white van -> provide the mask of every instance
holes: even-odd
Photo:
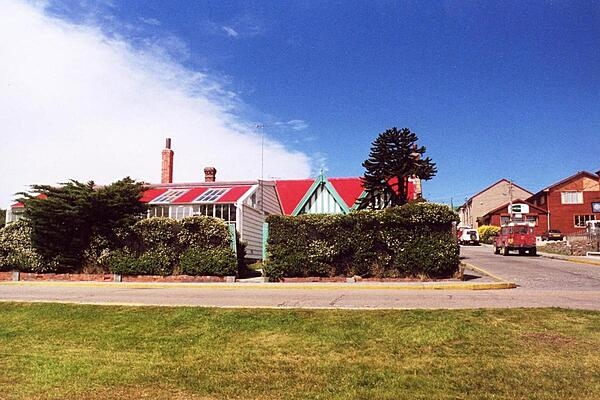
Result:
[[[475,245],[479,245],[479,235],[477,230],[472,228],[459,228],[457,233],[459,234],[457,236],[459,244],[464,245],[468,245],[470,244]]]

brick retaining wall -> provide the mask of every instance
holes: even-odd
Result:
[[[38,281],[54,281],[85,282],[148,282],[199,283],[205,283],[214,282],[218,283],[229,282],[235,282],[235,276],[193,276],[185,275],[163,276],[146,275],[126,276],[111,274],[68,274],[46,273],[39,273],[17,272],[10,271],[6,272],[0,272],[0,281],[23,281],[27,282]]]

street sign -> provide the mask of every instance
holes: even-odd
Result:
[[[518,204],[512,204],[512,205],[509,210],[509,213],[514,214],[525,214],[529,213],[529,206],[530,205],[517,203]]]

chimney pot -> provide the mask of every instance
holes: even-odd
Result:
[[[205,178],[205,182],[215,182],[216,178],[216,173],[217,171],[215,167],[205,167],[204,170]]]

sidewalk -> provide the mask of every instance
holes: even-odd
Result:
[[[537,254],[541,256],[546,258],[563,260],[583,264],[587,264],[596,266],[600,266],[600,257],[596,256],[580,256],[566,255],[551,253],[544,252],[539,250],[539,247]]]

